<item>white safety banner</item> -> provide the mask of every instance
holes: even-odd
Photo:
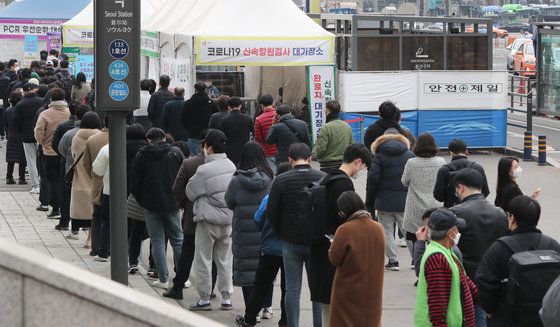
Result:
[[[197,37],[197,65],[298,65],[331,64],[333,61],[333,45],[334,39],[330,37],[314,38],[257,38],[236,38],[206,37]]]
[[[185,89],[187,94],[192,86],[189,86],[189,82],[191,74],[191,63],[190,59],[179,59],[163,57],[161,59],[161,65],[160,72],[162,75],[164,74],[169,76],[171,81],[169,87],[170,89],[174,89],[175,87],[180,86]]]

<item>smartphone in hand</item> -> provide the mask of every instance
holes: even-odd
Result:
[[[334,235],[332,234],[325,234],[325,237],[330,240],[333,240],[334,239]]]

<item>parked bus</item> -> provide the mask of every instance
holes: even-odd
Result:
[[[499,6],[486,6],[482,8],[481,13],[481,17],[484,18],[491,18],[494,26],[500,26],[504,25],[508,23],[508,11]]]

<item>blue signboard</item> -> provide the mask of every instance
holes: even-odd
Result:
[[[126,57],[128,55],[129,51],[129,47],[128,43],[123,40],[119,39],[116,39],[111,42],[109,46],[109,52],[112,57],[116,59],[122,59]]]
[[[34,35],[26,35],[24,38],[24,52],[29,53],[34,52],[32,53],[36,53],[38,50],[38,36]]]
[[[88,82],[92,82],[91,81],[94,77],[94,56],[92,55],[78,55],[75,59],[74,66],[75,64],[75,73],[76,75],[80,72],[84,73]]]
[[[116,80],[121,80],[127,77],[129,72],[129,68],[127,63],[121,60],[117,60],[117,61],[112,62],[109,67],[109,73],[111,77],[112,78]]]
[[[129,89],[128,85],[121,81],[116,81],[111,84],[109,88],[109,94],[111,98],[115,101],[122,101],[126,99],[128,97],[129,93]]]

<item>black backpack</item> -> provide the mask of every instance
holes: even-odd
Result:
[[[509,261],[509,274],[506,285],[505,290],[506,299],[505,304],[505,315],[507,320],[514,322],[516,326],[542,326],[538,313],[542,305],[542,300],[551,285],[560,274],[560,256],[555,250],[545,250],[551,248],[551,239],[540,234],[537,244],[534,251],[529,247],[520,243],[514,238],[510,236],[503,237],[497,240],[504,244],[513,254]]]
[[[459,202],[459,200],[455,194],[455,187],[454,182],[455,178],[461,170],[467,168],[471,168],[474,166],[475,162],[471,161],[468,161],[466,166],[461,168],[458,167],[451,162],[446,165],[452,170],[448,172],[447,177],[447,183],[446,200],[451,202],[453,206]]]
[[[327,201],[327,186],[323,183],[327,175],[317,181],[311,183],[301,191],[297,201],[297,216],[296,221],[298,233],[301,237],[302,243],[309,244],[316,244],[326,240],[325,235],[327,228],[326,224],[328,204]],[[329,183],[336,180],[347,178],[347,175],[334,175],[329,181]]]
[[[65,92],[65,98],[68,103],[71,98],[71,94],[72,88],[73,85],[75,80],[73,75],[68,73],[69,74],[64,75],[61,72],[56,75],[57,77],[63,85],[63,88]]]

